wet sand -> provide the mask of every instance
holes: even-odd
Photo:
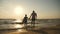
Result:
[[[8,30],[10,29],[6,30],[0,30],[0,34],[60,34],[60,24],[56,26],[53,26],[45,28],[37,28],[37,27],[29,29],[18,29]]]
[[[0,34],[41,34],[36,32],[30,31],[28,31],[24,29],[20,29],[18,30],[0,30]]]
[[[60,34],[60,23],[59,25],[53,26],[46,28],[40,28],[36,30],[34,30],[32,31],[40,33],[45,34]]]

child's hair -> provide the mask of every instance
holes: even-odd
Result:
[[[27,14],[25,14],[25,17],[27,17]]]

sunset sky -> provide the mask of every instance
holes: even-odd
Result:
[[[28,18],[34,9],[37,14],[39,16],[36,18],[40,19],[53,18],[60,18],[60,15],[59,6],[60,8],[59,3],[60,1],[56,0],[0,0],[0,18],[11,18],[15,19],[13,18],[19,19],[17,18],[22,19],[26,13],[28,16]]]

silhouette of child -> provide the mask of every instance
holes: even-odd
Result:
[[[27,20],[28,18],[26,13],[24,19],[23,17],[23,22],[26,27],[27,25]]]

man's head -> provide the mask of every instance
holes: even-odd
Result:
[[[34,13],[35,13],[34,9],[33,12]]]

